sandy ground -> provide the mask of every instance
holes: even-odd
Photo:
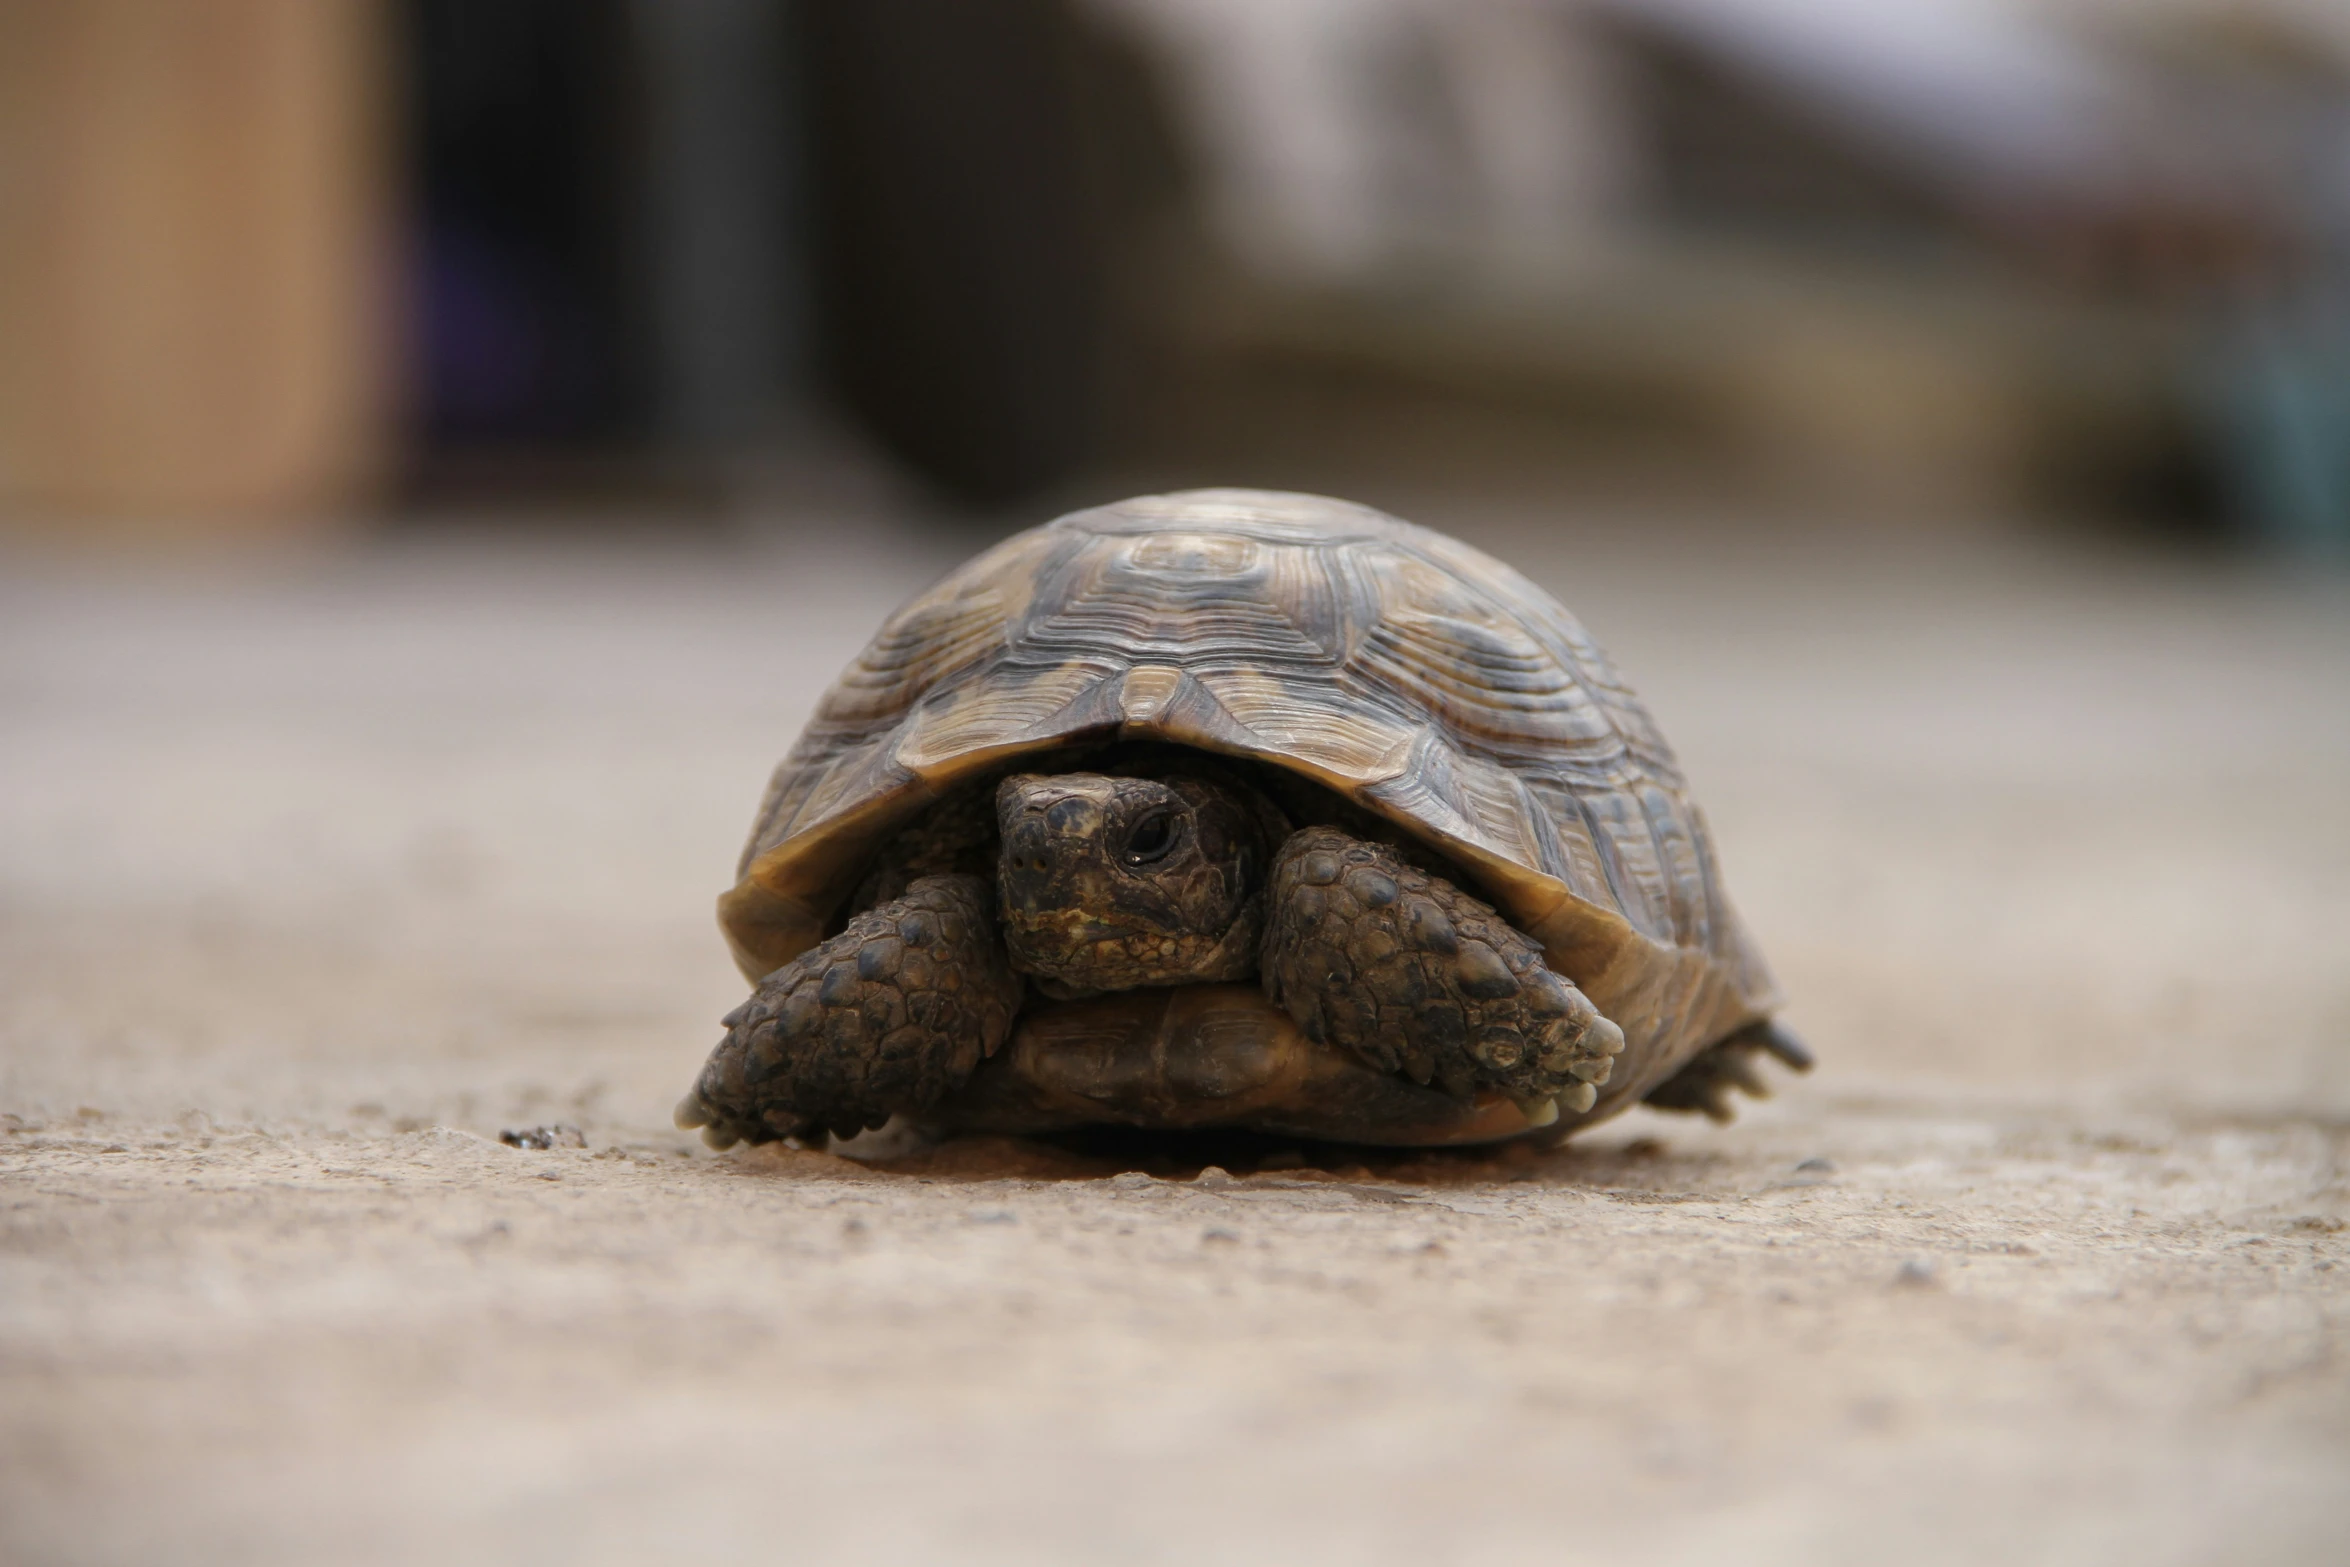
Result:
[[[1986,542],[1712,539],[1444,517],[1554,586],[1618,653],[1680,747],[1717,827],[1729,875],[1824,1065],[1727,1131],[1641,1112],[1551,1156],[1226,1161],[962,1144],[873,1165],[812,1153],[708,1154],[666,1119],[738,993],[709,916],[764,776],[823,684],[886,609],[972,543],[874,527],[641,547],[404,542],[302,561],[142,571],[8,557],[0,571],[0,1549],[9,1562],[616,1561],[747,1557],[895,1562],[2341,1562],[2350,1516],[2350,592],[2245,571]],[[501,1130],[562,1122],[582,1146],[507,1148]]]

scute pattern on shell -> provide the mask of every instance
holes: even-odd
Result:
[[[1087,738],[1170,741],[1292,768],[1400,824],[1474,873],[1484,892],[1623,1028],[1634,1045],[1608,1097],[1637,1091],[1775,1000],[1772,982],[1723,894],[1706,827],[1670,749],[1643,706],[1574,617],[1517,572],[1451,539],[1350,502],[1264,491],[1203,491],[1143,498],[1073,514],[1004,541],[898,611],[831,690],[770,783],[725,918],[747,970],[762,972],[813,942],[874,841],[956,784],[1007,758]]]

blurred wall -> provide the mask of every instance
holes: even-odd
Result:
[[[1087,186],[1069,8],[1053,0],[799,0],[797,14],[813,204],[810,229],[823,371],[830,389],[889,452],[961,498],[985,503],[1016,501],[1064,477],[1093,454],[1102,386],[1101,250]]]
[[[47,527],[257,531],[381,506],[487,519],[516,509],[824,507],[792,486],[837,458],[963,504],[1033,508],[1140,486],[1256,482],[1389,498],[1462,489],[1867,518],[2180,509],[2313,554],[2350,545],[2350,24],[2313,0],[951,0],[0,0],[0,511]]]
[[[82,529],[94,515],[153,532],[268,529],[327,515],[363,493],[384,460],[390,338],[384,247],[390,187],[382,133],[381,16],[370,0],[0,0],[0,479],[0,498],[23,516]]]

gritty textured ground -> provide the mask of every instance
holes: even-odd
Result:
[[[669,547],[398,544],[301,562],[158,570],[0,562],[0,1558],[12,1562],[1764,1562],[2340,1562],[2350,1506],[2350,595],[2249,572],[1984,543],[1707,540],[1431,516],[1507,553],[1580,610],[1650,698],[1714,819],[1729,877],[1824,1065],[1728,1130],[1638,1113],[1553,1156],[1253,1160],[960,1144],[871,1165],[813,1153],[708,1154],[666,1121],[741,991],[710,920],[764,776],[823,685],[885,610],[974,542],[851,529]],[[502,1129],[577,1127],[516,1149]]]

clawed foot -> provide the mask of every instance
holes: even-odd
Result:
[[[1768,1019],[1747,1026],[1708,1047],[1675,1074],[1646,1095],[1643,1102],[1657,1109],[1701,1113],[1719,1124],[1734,1120],[1734,1091],[1759,1099],[1769,1097],[1771,1088],[1756,1069],[1755,1056],[1768,1053],[1794,1072],[1810,1071],[1814,1061],[1808,1049],[1793,1035]]]
[[[1005,961],[987,881],[971,875],[917,879],[901,896],[854,917],[840,934],[766,976],[748,1001],[724,1019],[728,1031],[675,1115],[680,1127],[703,1129],[704,1140],[717,1149],[828,1130],[844,1136],[885,1122],[892,1114],[921,1112],[961,1085],[983,1056],[992,1055],[1009,1033],[1022,986]]]
[[[1263,978],[1268,992],[1311,1040],[1342,1045],[1375,1066],[1441,1085],[1460,1099],[1493,1088],[1517,1100],[1535,1126],[1590,1109],[1624,1045],[1623,1033],[1575,987],[1547,967],[1541,949],[1485,904],[1442,879],[1407,864],[1391,850],[1329,827],[1310,827],[1291,835],[1278,855],[1270,879]]]

